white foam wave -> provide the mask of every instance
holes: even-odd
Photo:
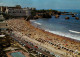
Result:
[[[35,22],[33,22],[39,25],[43,25],[41,23]]]
[[[80,34],[80,32],[72,30],[68,30],[71,32]]]
[[[55,34],[66,37],[68,37],[73,39],[80,40],[80,36],[73,35],[69,33],[65,33],[57,31],[52,31],[48,29],[46,30],[44,30],[49,32]]]
[[[37,20],[35,20],[30,20],[30,22],[33,22]]]

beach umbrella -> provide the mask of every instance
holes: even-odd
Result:
[[[66,44],[64,45],[68,46],[68,44]]]

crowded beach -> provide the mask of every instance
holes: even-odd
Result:
[[[7,22],[10,29],[12,29],[12,31],[16,31],[21,33],[26,36],[32,39],[34,39],[39,42],[45,45],[42,45],[49,50],[52,51],[54,51],[52,50],[57,51],[54,53],[60,53],[58,54],[65,55],[67,57],[79,57],[80,56],[79,51],[80,53],[80,41],[79,41],[69,38],[57,35],[47,32],[44,30],[37,28],[36,28],[33,26],[32,26],[30,22],[25,20],[23,18],[19,19],[10,19],[5,21]],[[47,46],[48,47],[45,46],[46,44]]]

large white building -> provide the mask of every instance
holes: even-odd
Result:
[[[29,7],[25,8],[21,8],[20,6],[10,7],[4,6],[0,6],[0,13],[5,13],[14,17],[26,17],[31,15],[31,9],[27,8]]]
[[[10,8],[6,8],[6,9],[5,13],[10,15],[14,17],[26,17],[31,15],[31,10],[30,10],[27,8],[16,9]]]
[[[31,15],[31,10],[27,8],[23,8],[19,9],[15,8],[16,9],[12,8],[6,8],[6,9],[5,13],[10,15],[14,17],[26,17]]]

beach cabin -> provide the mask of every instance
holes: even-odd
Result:
[[[6,19],[2,16],[4,15],[0,15],[0,22],[5,20]]]
[[[4,15],[0,15],[0,32],[5,31],[8,29],[7,23],[3,20],[5,20],[3,16]]]

